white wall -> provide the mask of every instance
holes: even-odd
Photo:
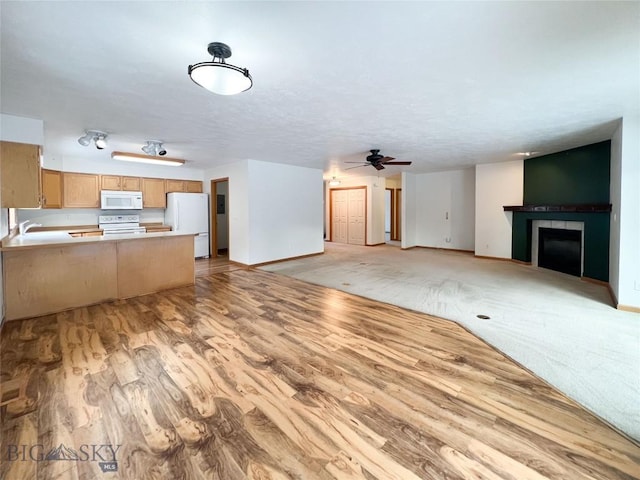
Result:
[[[613,292],[616,296],[616,301],[619,297],[620,255],[620,220],[621,183],[622,145],[622,138],[623,124],[621,118],[611,140],[610,175],[610,201],[612,205],[612,210],[610,216],[610,240],[609,263],[609,283]]]
[[[256,264],[311,254],[324,252],[323,233],[323,183],[321,170],[253,160],[249,160],[248,166],[249,180],[248,186],[249,202],[249,229],[250,247],[249,264]],[[236,202],[236,197],[231,193],[229,202]]]
[[[401,225],[401,248],[409,248],[417,246],[416,237],[416,220],[417,216],[416,189],[416,175],[405,172],[402,172],[401,176],[402,180],[402,193],[401,216],[402,220]]]
[[[245,160],[205,171],[205,189],[210,192],[210,180],[228,178],[229,257],[231,261],[250,265],[310,254],[323,252],[323,185],[321,170],[250,160]]]
[[[502,206],[511,205],[522,205],[524,180],[524,160],[514,160],[516,161],[476,165],[475,212],[475,254],[481,256],[504,258],[512,258],[512,212],[505,212]]]
[[[624,306],[640,308],[640,145],[640,114],[624,117],[612,140],[611,197],[613,208],[611,219],[611,235],[610,282],[619,304]],[[615,243],[619,247],[617,251]]]
[[[44,122],[40,120],[4,114],[0,114],[0,140],[37,145],[44,145]]]
[[[248,265],[251,257],[250,253],[249,208],[249,160],[245,160],[204,171],[205,182],[204,187],[206,192],[210,193],[210,180],[228,178],[228,203],[229,253],[229,260]]]
[[[475,234],[475,169],[467,169],[415,175],[415,240],[417,246],[468,250],[474,250]]]
[[[361,176],[359,177],[345,177],[341,179],[341,184],[337,187],[332,188],[348,188],[365,186],[367,191],[366,206],[367,217],[366,242],[367,245],[377,245],[385,242],[384,230],[385,212],[385,179],[375,176]],[[330,212],[330,192],[331,188],[326,181],[325,201],[325,219],[327,238],[329,238]]]
[[[89,209],[69,208],[67,209],[17,209],[17,221],[21,222],[26,220],[30,220],[39,223],[43,226],[49,227],[58,226],[90,226],[98,224],[98,216],[112,214],[116,215],[133,214],[139,215],[141,223],[164,223],[164,209],[122,210],[111,210]]]

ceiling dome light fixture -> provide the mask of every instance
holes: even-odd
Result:
[[[223,43],[217,42],[213,42],[208,44],[208,53],[214,57],[211,62],[203,62],[188,66],[188,73],[191,79],[197,84],[214,93],[222,95],[234,95],[250,89],[253,85],[252,78],[249,73],[248,69],[235,66],[226,63],[225,60],[231,56],[231,50],[229,46]]]
[[[88,146],[93,140],[97,149],[101,150],[105,148],[107,144],[106,142],[107,134],[104,132],[93,130],[86,130],[84,136],[78,138],[78,143],[83,146]]]
[[[156,156],[163,156],[167,154],[167,150],[163,148],[161,141],[151,140],[153,141],[147,141],[147,145],[142,147],[142,151],[149,155]]]
[[[329,185],[334,187],[340,185],[341,183],[340,179],[339,181],[334,175],[330,181],[329,180]]]

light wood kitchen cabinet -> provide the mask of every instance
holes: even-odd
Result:
[[[123,176],[121,185],[122,185],[121,189],[124,191],[141,191],[141,177],[133,177]]]
[[[2,207],[17,208],[35,208],[41,206],[41,178],[40,147],[36,145],[1,141],[0,146],[0,167]]]
[[[184,182],[185,184],[185,191],[189,193],[202,193],[203,191],[203,182],[201,181],[193,181],[189,180]]]
[[[100,176],[93,174],[63,172],[63,208],[100,208]]]
[[[42,197],[42,208],[49,209],[58,209],[62,208],[62,172],[52,170],[42,169],[41,173]]]
[[[186,180],[166,179],[166,193],[175,192],[202,193],[203,189],[203,185],[202,181]]]
[[[166,203],[165,180],[157,178],[142,178],[142,186],[143,208],[166,208]]]
[[[101,190],[141,191],[141,181],[140,177],[135,177],[112,175],[101,175]]]
[[[185,184],[184,180],[166,179],[165,182],[166,182],[165,189],[166,193],[177,192],[185,192]]]

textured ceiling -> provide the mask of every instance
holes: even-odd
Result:
[[[640,3],[601,2],[444,2],[56,2],[1,1],[1,76],[0,105],[3,113],[41,119],[45,121],[45,155],[107,159],[112,149],[139,152],[145,140],[162,139],[170,156],[188,159],[193,168],[206,168],[248,158],[320,168],[328,175],[342,175],[347,161],[361,160],[372,147],[399,160],[414,161],[411,167],[388,167],[382,174],[435,171],[517,158],[514,152],[533,151],[548,153],[610,138],[616,120],[640,109]],[[187,65],[211,59],[205,48],[210,41],[225,41],[234,51],[229,63],[250,69],[255,87],[235,97],[216,96],[195,85],[187,75]],[[110,132],[108,150],[81,147],[76,141],[86,128]]]

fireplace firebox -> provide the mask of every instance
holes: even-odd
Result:
[[[582,273],[581,270],[581,260],[582,232],[578,230],[573,230],[550,228],[539,228],[538,259],[538,266],[580,277]]]

